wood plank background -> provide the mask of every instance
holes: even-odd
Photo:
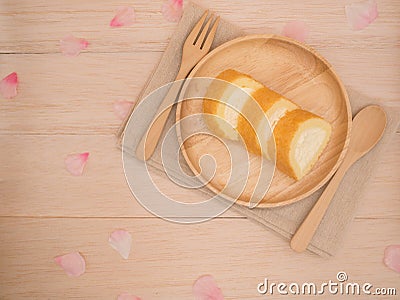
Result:
[[[368,188],[363,192],[363,205],[358,209],[355,220],[348,232],[342,248],[336,257],[326,260],[309,253],[297,254],[288,249],[288,242],[231,211],[214,220],[201,224],[186,226],[174,224],[155,218],[133,199],[125,182],[120,152],[115,147],[114,133],[120,122],[113,113],[112,101],[124,99],[133,101],[159,58],[177,24],[166,22],[161,14],[162,1],[105,1],[51,0],[26,1],[0,0],[0,78],[14,71],[18,72],[20,83],[18,96],[13,100],[0,99],[0,245],[0,299],[115,299],[120,292],[129,291],[145,299],[191,299],[191,284],[201,274],[213,274],[227,299],[260,299],[255,287],[266,277],[277,282],[320,282],[335,278],[337,271],[345,270],[351,280],[362,282],[367,281],[381,287],[396,287],[400,293],[399,275],[388,269],[381,263],[385,245],[400,243],[400,133],[396,134]],[[198,0],[199,4],[210,8],[226,19],[240,26],[250,33],[279,33],[287,21],[303,20],[311,32],[306,41],[329,60],[345,84],[395,107],[400,107],[400,2],[393,0],[378,1],[379,18],[363,31],[353,32],[345,20],[344,5],[353,0],[326,1],[312,0],[299,1],[255,0],[248,4],[239,0]],[[79,278],[69,278],[54,264],[53,257],[74,250],[81,250],[87,262],[87,273]],[[124,262],[107,243],[108,234],[115,228],[127,228],[133,235],[132,257]],[[59,52],[59,40],[69,33],[88,39],[91,46],[77,57],[64,57]],[[91,155],[83,177],[72,177],[64,169],[63,160],[67,153],[89,151]],[[108,26],[117,8],[129,4],[136,9],[137,22],[129,27],[116,29]],[[173,191],[171,183],[162,181],[163,188]],[[182,199],[193,196],[189,193],[176,195]],[[276,294],[269,299],[281,298]]]

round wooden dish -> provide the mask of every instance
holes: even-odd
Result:
[[[330,141],[318,161],[309,174],[298,182],[276,169],[269,190],[257,207],[274,207],[293,203],[305,198],[323,186],[336,171],[346,152],[349,138],[352,116],[348,96],[340,80],[328,62],[319,54],[309,47],[288,38],[272,35],[250,35],[235,39],[224,44],[215,49],[202,59],[191,72],[189,77],[215,77],[224,70],[231,68],[250,75],[268,87],[280,93],[293,101],[301,107],[314,113],[324,118],[332,124],[332,133]],[[226,150],[221,143],[215,139],[197,135],[185,141],[182,147],[183,154],[192,171],[197,175],[200,171],[198,160],[206,153],[216,157],[216,164],[230,164],[226,156]],[[180,102],[177,108],[177,121],[192,114],[202,113],[202,101],[189,101]],[[206,186],[216,193],[220,193],[221,187],[218,168],[215,176]],[[246,188],[236,202],[243,205],[248,204],[252,191]],[[181,138],[183,127],[177,126],[178,138]],[[235,201],[228,196],[221,194],[226,198]]]

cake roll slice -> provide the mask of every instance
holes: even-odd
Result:
[[[278,169],[295,179],[299,180],[311,170],[325,148],[330,138],[331,132],[331,124],[320,117],[310,112],[300,109],[296,109],[285,114],[277,123],[273,131],[276,148],[276,164]]]
[[[212,82],[206,93],[203,103],[203,113],[213,115],[217,117],[205,117],[206,122],[209,128],[210,128],[221,137],[233,140],[239,140],[239,136],[237,128],[238,126],[240,112],[248,101],[252,99],[252,94],[259,89],[263,88],[263,85],[249,76],[233,70],[226,70],[219,74],[214,82]]]
[[[299,108],[296,104],[270,89],[265,86],[250,76],[232,69],[228,69],[219,74],[215,79],[219,79],[212,83],[208,89],[203,105],[203,112],[218,117],[205,117],[208,127],[221,137],[236,140],[243,139],[246,145],[248,151],[259,155],[263,155],[270,159],[270,150],[267,146],[272,137],[272,129],[282,116],[287,112]],[[229,105],[235,106],[238,110],[233,109]],[[237,87],[242,88],[239,91]]]
[[[239,122],[238,131],[244,140],[250,152],[257,154],[262,154],[269,159],[273,156],[273,149],[269,147],[271,139],[273,139],[272,135],[272,131],[279,120],[288,112],[299,108],[296,104],[270,89],[266,87],[263,87],[252,94],[253,98],[264,113],[264,116],[259,117],[255,115],[246,120],[244,116],[251,116],[253,111],[255,111],[254,104],[249,101],[244,108],[243,114],[239,116]]]
[[[266,87],[248,75],[229,69],[219,74],[209,87],[203,103],[203,112],[216,117],[212,118],[204,117],[208,127],[220,137],[235,140],[242,138],[248,151],[258,155],[262,155],[271,160],[275,159],[277,168],[294,179],[299,180],[311,170],[329,141],[331,132],[331,124],[320,117],[310,112],[303,110],[293,102],[276,92]],[[235,106],[237,110],[233,109],[229,105]]]

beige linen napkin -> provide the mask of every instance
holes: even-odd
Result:
[[[379,152],[389,143],[399,124],[399,114],[393,110],[385,108],[388,118],[387,128],[382,139],[376,147],[348,171],[329,208],[308,248],[312,252],[322,256],[332,256],[338,247],[346,228],[352,219],[357,205],[362,196],[362,192],[373,172],[374,168],[378,161]],[[162,57],[139,97],[141,99],[163,85],[173,81],[178,71],[182,46],[186,37],[196,22],[205,10],[192,3],[187,3],[183,16]],[[324,187],[303,200],[293,204],[277,208],[258,208],[252,209],[234,204],[232,208],[241,214],[277,232],[286,238],[290,238],[321,194]],[[124,134],[128,136],[134,135],[140,138],[148,127],[158,106],[163,97],[158,97],[158,100],[152,103],[142,115],[143,122],[137,122],[134,127],[129,126]],[[241,30],[231,24],[221,20],[212,48],[216,47],[227,41],[244,34]],[[348,92],[351,103],[353,114],[357,113],[362,107],[375,103],[379,103],[348,88]],[[161,162],[161,151],[159,146],[148,164],[165,176]],[[165,131],[174,123],[175,115],[175,110],[173,110],[167,123]],[[207,188],[194,189],[192,193],[211,193]],[[185,172],[191,172],[181,155],[180,160]],[[134,155],[135,144],[130,148],[125,146],[124,150]],[[125,129],[122,125],[120,132]]]

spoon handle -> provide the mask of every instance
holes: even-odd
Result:
[[[290,242],[290,247],[297,252],[301,252],[305,251],[310,242],[314,235],[337,189],[351,163],[349,160],[345,160],[341,165],[316,203],[293,236]]]

